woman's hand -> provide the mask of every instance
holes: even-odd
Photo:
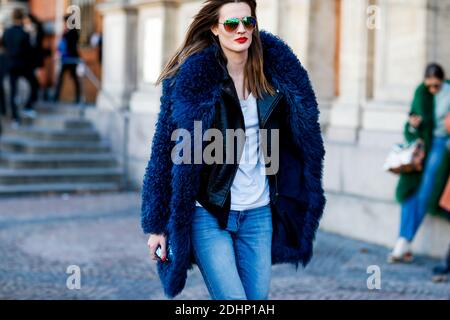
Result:
[[[409,121],[409,125],[416,129],[418,129],[422,121],[422,117],[418,115],[411,115],[409,118],[408,123]]]
[[[150,251],[150,256],[151,256],[153,260],[159,260],[159,258],[156,254],[156,251],[160,245],[161,249],[161,260],[163,263],[166,259],[166,236],[163,234],[150,234],[150,236],[148,240],[148,244]]]

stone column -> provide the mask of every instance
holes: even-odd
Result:
[[[136,63],[137,49],[136,35],[137,25],[137,10],[126,0],[117,0],[115,1],[108,1],[98,6],[104,17],[103,21],[104,39],[103,61],[102,72],[102,87],[97,100],[97,104],[98,108],[113,109],[118,109],[127,106],[132,93],[136,90],[137,82],[137,67]]]
[[[340,59],[339,63],[340,75],[340,95],[333,104],[330,116],[330,128],[328,129],[327,136],[329,140],[352,142],[356,142],[358,131],[361,125],[361,106],[365,101],[367,93],[367,43],[368,38],[367,17],[366,11],[369,4],[368,0],[342,0],[341,5],[342,15],[341,20]]]
[[[311,0],[287,0],[283,1],[278,1],[278,7],[273,7],[278,10],[271,10],[272,14],[276,14],[277,17],[271,31],[270,27],[268,30],[279,34],[282,39],[285,40],[297,55],[304,66],[308,67],[309,63],[308,56],[308,45],[310,41],[310,16]],[[265,20],[260,17],[259,18],[263,24]]]
[[[182,39],[177,33],[180,22],[178,14],[179,2],[171,0],[142,0],[133,2],[138,13],[137,30],[138,47],[135,58],[138,66],[136,76],[137,90],[132,93],[130,103],[129,155],[129,166],[131,179],[136,185],[140,186],[144,172],[150,153],[150,148],[158,113],[160,109],[161,85],[155,87],[155,83],[167,61],[173,56]],[[182,31],[184,36],[186,26]]]
[[[286,41],[296,54],[301,62],[308,72],[318,99],[321,115],[320,120],[323,125],[328,124],[330,105],[334,98],[334,62],[336,31],[335,25],[336,17],[335,12],[336,0],[284,0],[282,1],[277,1],[277,6],[272,4],[272,8],[266,2],[262,9],[268,12],[261,16],[261,11],[258,12],[262,27],[278,34],[282,39]],[[265,24],[266,20],[270,22],[267,29]],[[272,17],[276,14],[277,18]]]
[[[138,13],[137,32],[137,79],[137,90],[132,94],[130,104],[132,111],[156,114],[159,110],[159,98],[161,94],[161,86],[155,87],[154,85],[162,70],[165,64],[174,53],[179,45],[177,34],[178,17],[177,15],[178,1],[170,0],[142,0],[133,2]]]
[[[450,21],[450,0],[429,0],[427,8],[427,56],[429,61],[436,61],[442,64],[446,72],[448,79],[450,76],[450,43],[449,39]]]
[[[286,33],[283,33],[282,26],[287,21],[282,21],[281,17],[287,20],[291,20],[291,16],[280,17],[280,10],[282,10],[282,6],[287,5],[289,6],[292,0],[286,0],[282,3],[284,1],[275,0],[267,0],[265,1],[257,1],[257,11],[256,13],[258,18],[259,28],[268,31],[272,33],[278,34],[281,36],[286,36]]]
[[[320,120],[322,125],[325,126],[329,123],[330,109],[335,97],[335,79],[336,75],[335,70],[336,40],[338,30],[336,30],[337,16],[336,7],[338,3],[336,0],[312,0],[308,6],[309,14],[306,42],[303,44],[306,54],[300,53],[300,60],[305,56],[305,61],[302,61],[309,73],[310,78],[318,100],[320,111]],[[293,25],[298,23],[294,21]]]
[[[407,2],[400,0],[379,0],[382,24],[380,29],[376,34],[375,78],[374,99],[380,101],[390,101],[398,103],[404,103],[410,101],[413,89],[422,78],[423,71],[427,58],[427,50],[426,46],[427,32],[426,10],[427,0],[412,0]]]
[[[400,0],[378,0],[381,17],[381,28],[376,32],[375,41],[374,96],[364,109],[363,122],[364,136],[376,135],[373,141],[378,140],[382,131],[384,135],[396,134],[395,138],[401,140],[401,132],[408,113],[415,89],[423,79],[424,70],[427,63],[434,61],[441,63],[450,73],[450,46],[448,40],[448,31],[450,27],[450,0],[412,0],[407,2]]]

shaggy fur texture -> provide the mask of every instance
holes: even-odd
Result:
[[[173,252],[172,262],[168,263],[157,262],[157,269],[167,297],[172,298],[179,294],[184,288],[188,270],[193,267],[190,236],[192,218],[195,208],[195,198],[198,188],[201,165],[191,164],[173,164],[171,160],[171,150],[176,142],[170,140],[174,129],[181,128],[189,130],[193,137],[194,120],[202,121],[203,131],[211,127],[214,116],[214,106],[220,98],[222,81],[224,75],[216,57],[219,48],[214,44],[189,57],[174,78],[163,80],[163,94],[161,98],[161,107],[152,144],[151,158],[146,169],[142,192],[142,227],[145,233],[166,233]],[[301,250],[295,250],[277,243],[272,243],[272,263],[294,263],[297,267],[299,262],[305,266],[311,260],[314,237],[325,205],[325,200],[322,184],[323,159],[325,153],[318,120],[319,112],[315,96],[306,71],[291,49],[283,40],[265,31],[261,31],[264,59],[264,72],[270,83],[285,96],[295,144],[302,150],[304,166],[302,189],[308,201],[307,206],[303,215],[301,229]]]

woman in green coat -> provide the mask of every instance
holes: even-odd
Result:
[[[419,138],[423,140],[425,145],[425,164],[422,172],[407,173],[401,174],[396,191],[396,198],[401,204],[401,216],[399,237],[392,252],[388,256],[388,262],[408,262],[412,261],[411,243],[427,212],[438,214],[445,214],[444,210],[439,207],[439,199],[444,189],[449,173],[449,159],[448,152],[449,134],[445,126],[445,117],[450,111],[450,81],[445,81],[445,75],[441,66],[433,63],[427,66],[425,73],[425,80],[416,90],[408,122],[404,126],[404,136],[409,143]]]

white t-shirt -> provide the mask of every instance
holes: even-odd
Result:
[[[269,194],[269,185],[267,177],[265,174],[265,169],[262,156],[259,156],[260,149],[259,146],[259,125],[257,105],[257,100],[251,93],[246,100],[240,100],[240,103],[244,118],[246,140],[237,172],[230,190],[231,194],[231,210],[237,210],[239,211],[252,209],[269,204],[270,200]],[[196,206],[201,206],[197,201]]]

